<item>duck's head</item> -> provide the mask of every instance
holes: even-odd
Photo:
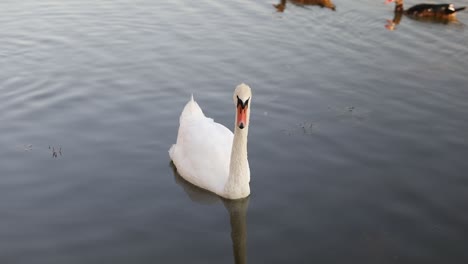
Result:
[[[385,0],[385,2],[383,3],[388,4],[394,2],[397,4],[395,5],[401,5],[403,4],[403,0]]]
[[[251,88],[246,84],[242,83],[236,87],[233,97],[234,103],[236,106],[237,111],[236,112],[236,127],[243,129],[248,126],[249,122],[250,111],[250,107],[252,98]]]

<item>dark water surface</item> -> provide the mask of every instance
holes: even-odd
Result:
[[[335,0],[336,11],[316,6],[299,6],[288,2],[283,13],[276,12],[275,1],[60,1],[31,1],[0,1],[0,263],[235,263],[348,263],[468,263],[468,30],[468,12],[459,13],[459,23],[425,23],[404,17],[394,32],[385,29],[386,20],[393,17],[393,6],[370,0],[354,1]],[[230,128],[234,124],[233,88],[243,81],[253,88],[249,152],[252,180],[250,198],[230,203],[186,184],[173,170],[167,151],[175,141],[180,112],[192,92],[207,115]],[[461,0],[454,0],[456,5],[468,4]]]

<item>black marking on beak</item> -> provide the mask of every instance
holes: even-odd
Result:
[[[248,99],[244,102],[237,96],[238,101],[237,102],[237,106],[239,106],[240,105],[242,109],[245,109],[246,106],[247,108],[249,101],[250,98]]]
[[[239,128],[242,129],[245,127],[243,123],[240,123]]]

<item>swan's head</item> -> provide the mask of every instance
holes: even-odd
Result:
[[[237,111],[236,112],[236,127],[242,129],[248,126],[249,119],[250,113],[250,108],[252,97],[251,88],[247,85],[243,83],[236,87],[233,97],[234,103],[236,106]]]

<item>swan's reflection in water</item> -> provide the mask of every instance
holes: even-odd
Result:
[[[231,229],[231,237],[233,245],[233,251],[234,259],[236,264],[246,264],[247,225],[246,220],[247,212],[250,196],[239,200],[228,200],[220,197],[212,193],[198,187],[188,182],[179,175],[174,164],[170,161],[170,165],[173,171],[176,183],[181,186],[192,201],[203,204],[213,204],[217,203],[221,200],[229,213]]]
[[[246,254],[247,232],[247,224],[246,222],[247,212],[250,196],[245,198],[237,200],[232,200],[222,199],[225,207],[228,211],[230,216],[231,231],[231,235],[233,246],[234,258],[236,264],[246,264]]]
[[[333,4],[331,0],[281,0],[279,4],[273,5],[277,10],[279,12],[283,12],[286,8],[286,3],[289,2],[295,5],[300,6],[313,6],[313,5],[322,7],[323,8],[328,8],[334,11],[336,10],[336,6]]]
[[[415,20],[422,22],[440,24],[461,24],[457,19],[457,18],[453,16],[449,17],[425,17],[405,16],[410,19]],[[400,23],[405,13],[401,12],[395,12],[392,20],[388,19],[386,25],[385,23],[385,28],[392,31],[395,30]]]

